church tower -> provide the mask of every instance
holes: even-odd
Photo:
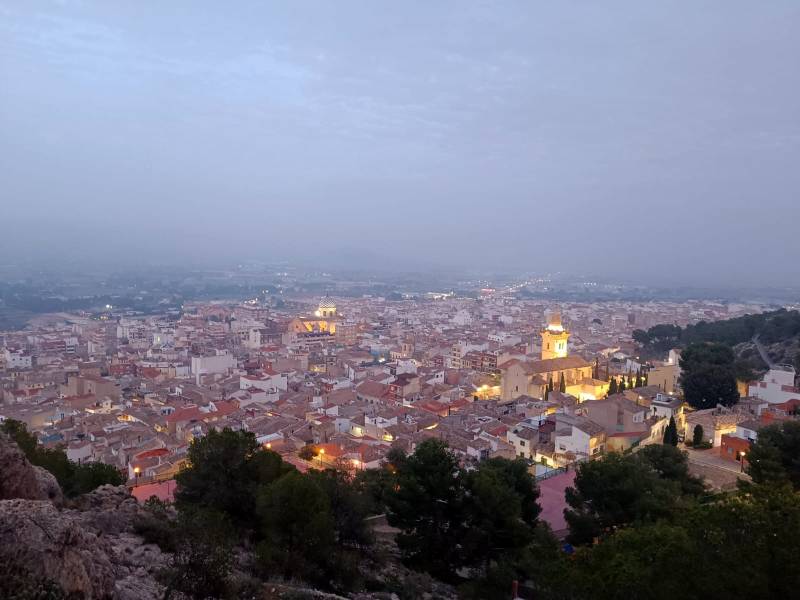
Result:
[[[559,311],[551,313],[547,326],[541,331],[542,345],[541,356],[543,360],[549,359],[566,357],[568,353],[567,343],[570,333],[564,329]]]

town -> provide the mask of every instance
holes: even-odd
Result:
[[[705,302],[618,302],[549,304],[484,290],[478,299],[439,298],[392,301],[379,298],[298,297],[276,310],[264,299],[186,303],[181,312],[145,317],[118,313],[110,306],[96,313],[46,315],[24,330],[3,332],[0,419],[24,422],[45,446],[64,446],[68,459],[78,463],[104,462],[122,471],[138,499],[155,496],[170,499],[189,444],[212,429],[245,430],[299,469],[334,468],[349,471],[378,468],[392,447],[411,452],[426,438],[443,439],[466,466],[493,457],[524,458],[537,478],[549,478],[603,454],[661,442],[672,418],[682,439],[691,439],[698,424],[723,470],[736,471],[761,423],[792,410],[799,398],[790,366],[772,370],[731,408],[688,410],[679,393],[679,351],[672,350],[660,360],[639,358],[632,331],[664,323],[683,325],[763,312],[763,305]]]

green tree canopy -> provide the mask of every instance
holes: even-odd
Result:
[[[388,510],[387,516],[390,524],[401,529],[397,542],[405,561],[410,565],[420,568],[444,579],[452,578],[462,559],[460,547],[466,533],[464,473],[444,442],[432,438],[421,443],[413,454],[407,457],[400,465],[396,473],[396,485],[387,499]]]
[[[335,562],[335,546],[336,542],[335,521],[332,514],[330,500],[315,478],[292,471],[271,484],[263,486],[258,496],[257,508],[263,540],[258,547],[259,560],[268,574],[275,574],[287,578],[300,578],[310,582],[325,585],[331,577]]]
[[[532,541],[540,510],[537,500],[539,494],[533,476],[529,473],[527,463],[522,460],[509,460],[501,458],[493,458],[481,463],[477,469],[468,473],[466,479],[465,516],[467,520],[467,531],[465,537],[463,563],[487,571],[493,563],[517,559],[521,553]]]
[[[674,417],[671,416],[667,427],[665,428],[663,438],[663,444],[666,445],[677,446],[679,441],[678,433],[676,423]]]
[[[226,428],[221,431],[212,430],[206,435],[193,441],[188,449],[188,465],[176,477],[177,482],[176,501],[179,506],[194,506],[203,507],[226,514],[238,525],[251,525],[255,507],[255,496],[257,486],[271,482],[295,468],[285,463],[276,453],[260,448],[252,432],[236,431]]]
[[[748,472],[756,483],[790,483],[796,490],[800,490],[800,421],[784,421],[763,428],[759,430],[757,439],[752,445],[747,455],[748,467]]]
[[[102,485],[108,484],[115,485],[122,485],[126,479],[119,470],[112,466],[104,463],[76,463],[68,459],[65,451],[61,447],[51,448],[46,448],[40,445],[35,435],[29,432],[25,424],[15,420],[9,419],[0,424],[0,431],[10,436],[22,451],[30,463],[43,468],[53,474],[65,496],[74,497],[91,491]]]
[[[698,424],[693,428],[692,445],[694,446],[698,446],[702,444],[704,439],[704,431],[702,425]]]
[[[716,343],[696,343],[689,346],[683,350],[680,360],[681,374],[680,382],[687,402],[692,406],[699,409],[712,408],[719,404],[730,406],[736,403],[739,399],[734,368],[735,357],[733,351],[727,346]]]
[[[672,517],[679,508],[685,504],[684,495],[701,493],[704,487],[698,480],[689,476],[686,456],[675,447],[655,445],[644,448],[639,453],[627,455],[611,453],[598,460],[581,463],[577,471],[574,486],[566,490],[567,509],[564,514],[570,529],[568,540],[575,544],[586,544],[597,538],[605,536],[619,527],[635,523],[651,522]]]

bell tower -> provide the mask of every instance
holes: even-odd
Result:
[[[549,359],[566,357],[568,354],[568,349],[567,344],[570,333],[563,327],[560,312],[557,311],[550,314],[547,327],[541,330],[542,346],[541,356],[543,360]]]

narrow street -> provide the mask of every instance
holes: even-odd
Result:
[[[706,450],[694,450],[690,448],[684,448],[688,455],[690,472],[695,475],[703,477],[712,488],[721,489],[731,489],[735,487],[738,479],[750,480],[750,475],[741,471],[741,465],[737,462],[731,461],[721,457],[718,448]]]

